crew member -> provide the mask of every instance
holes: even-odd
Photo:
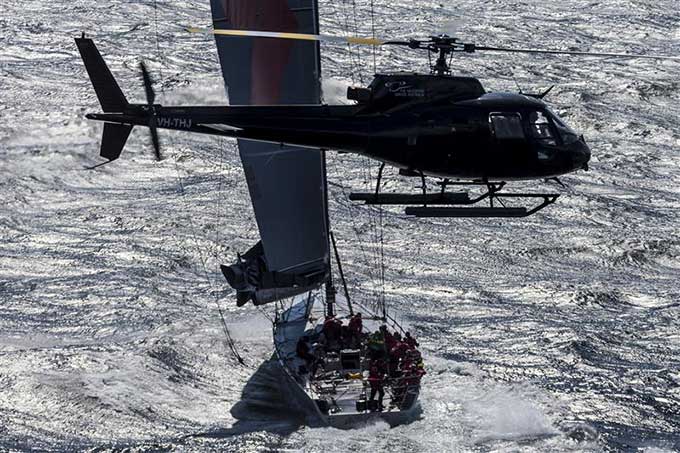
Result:
[[[350,330],[354,333],[358,335],[361,335],[363,327],[362,320],[362,314],[359,312],[354,315],[350,320],[348,325]]]
[[[385,341],[382,330],[378,330],[370,336],[368,341],[369,357],[373,360],[379,359],[385,356]]]
[[[414,400],[414,395],[417,395],[417,390],[420,385],[421,378],[426,374],[422,366],[420,366],[413,364],[407,369],[399,380],[399,382],[395,388],[394,396],[400,408],[404,409],[411,406]]]
[[[350,343],[352,348],[357,348],[361,344],[362,332],[363,328],[362,321],[362,316],[360,312],[352,317],[349,322],[348,327],[350,334]]]
[[[393,335],[387,330],[387,326],[383,324],[380,328],[380,332],[382,333],[384,340],[386,352],[389,352],[394,346],[396,341]]]
[[[336,351],[340,349],[341,347],[342,322],[334,317],[328,316],[325,321],[323,327],[323,332],[325,336],[326,340],[326,347],[328,351]]]
[[[302,336],[297,343],[296,348],[296,355],[305,361],[307,367],[310,371],[312,376],[316,374],[316,372],[318,365],[318,361],[315,355],[311,353],[310,347],[308,342],[310,337],[306,336]]]
[[[411,349],[416,349],[419,345],[419,343],[411,336],[410,332],[406,332],[405,336],[404,341]]]
[[[398,376],[399,364],[405,359],[406,355],[409,350],[408,346],[403,342],[395,340],[395,344],[390,351],[389,355],[390,361],[390,376],[394,377]]]
[[[369,400],[370,403],[375,400],[376,392],[378,395],[378,411],[383,411],[383,401],[385,392],[384,389],[384,367],[382,367],[379,360],[372,360],[368,378],[371,389]]]

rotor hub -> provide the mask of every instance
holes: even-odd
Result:
[[[450,62],[454,53],[459,52],[470,53],[474,53],[476,49],[475,44],[461,42],[456,38],[442,33],[442,35],[432,36],[426,40],[421,40],[411,39],[407,44],[410,49],[420,49],[427,50],[430,55],[430,63],[431,73],[437,75],[451,75]],[[437,54],[435,62],[432,62],[432,55]]]

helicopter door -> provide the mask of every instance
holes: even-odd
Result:
[[[534,160],[536,155],[532,151],[526,136],[521,114],[514,112],[494,112],[489,115],[490,128],[495,141],[494,165],[501,167],[505,169],[517,165],[525,165]]]

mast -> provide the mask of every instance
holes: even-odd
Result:
[[[337,291],[334,285],[332,273],[331,256],[331,234],[328,201],[328,187],[327,176],[326,153],[325,149],[322,153],[322,161],[324,181],[324,203],[326,222],[326,233],[329,246],[328,249],[329,251],[327,265],[327,278],[325,284],[326,306],[326,316],[331,317],[335,315],[335,309],[336,295]]]
[[[329,202],[327,174],[327,155],[326,150],[322,150],[322,167],[324,198],[324,205],[326,225],[326,237],[328,244],[327,276],[325,284],[326,308],[326,316],[334,316],[337,290],[334,285],[332,273],[331,256],[332,245],[330,220],[329,211]],[[313,6],[314,10],[314,20],[317,34],[320,33],[319,11],[318,0],[314,0]],[[321,84],[321,62],[320,45],[317,41],[316,46],[317,59],[316,57],[317,67],[317,71],[319,79],[319,91]]]
[[[345,277],[343,271],[340,258],[337,247],[333,232],[331,231],[330,235],[336,260],[338,271],[343,287],[349,311],[351,316],[354,316],[354,312],[349,293]]]

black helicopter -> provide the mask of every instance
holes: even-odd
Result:
[[[444,34],[424,40],[394,41],[269,32],[250,32],[238,30],[213,30],[209,33],[270,38],[339,41],[377,45],[399,45],[414,49],[423,49],[437,56],[429,74],[403,73],[377,75],[367,88],[348,88],[348,97],[355,105],[209,106],[166,107],[156,104],[150,76],[141,64],[148,104],[129,104],[92,40],[84,37],[75,39],[104,113],[87,115],[88,119],[105,121],[101,155],[111,161],[119,157],[133,126],[150,127],[156,157],[161,158],[157,129],[161,128],[361,154],[382,162],[375,193],[352,193],[351,199],[373,204],[420,205],[406,209],[406,213],[420,217],[525,217],[554,202],[559,194],[517,194],[501,192],[506,181],[553,178],[588,167],[591,152],[583,136],[576,133],[541,100],[548,92],[538,95],[487,93],[476,78],[451,76],[450,63],[453,54],[482,51],[539,53],[615,57],[672,58],[634,55],[487,47],[461,42]],[[421,177],[423,194],[380,194],[379,189],[385,163],[397,167],[402,175]],[[533,209],[493,207],[494,198],[542,198],[542,203]],[[471,197],[466,193],[447,193],[447,186],[478,183],[489,189],[482,196]],[[441,192],[427,193],[425,180],[428,176],[441,178]],[[430,205],[472,205],[484,199],[491,200],[491,208],[434,207]]]

